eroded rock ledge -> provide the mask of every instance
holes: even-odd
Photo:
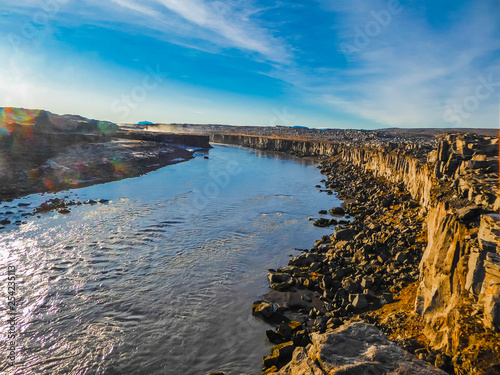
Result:
[[[297,347],[293,352],[291,361],[279,372],[271,373],[273,375],[287,375],[291,374],[310,375],[321,375],[325,374],[334,375],[363,374],[381,374],[394,375],[398,374],[415,375],[443,375],[447,373],[431,366],[400,348],[388,339],[385,335],[372,325],[360,322],[350,322],[336,329],[323,333],[311,333],[311,345],[307,348]]]

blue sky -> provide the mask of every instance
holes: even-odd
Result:
[[[136,122],[140,121],[250,125],[299,125],[323,128],[442,127],[499,127],[500,107],[500,2],[496,0],[467,1],[453,0],[428,1],[406,0],[307,0],[302,2],[246,0],[1,0],[0,12],[0,105],[44,109],[59,113],[69,113],[118,122]]]

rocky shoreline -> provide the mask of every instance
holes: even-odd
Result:
[[[265,334],[275,346],[263,361],[265,374],[372,374],[403,373],[500,374],[500,308],[498,247],[499,241],[498,189],[487,181],[498,181],[498,138],[461,135],[441,138],[437,149],[418,149],[414,150],[332,146],[330,157],[321,163],[321,171],[329,178],[323,182],[327,191],[331,189],[349,201],[344,212],[339,207],[330,211],[331,218],[325,219],[323,210],[315,224],[319,226],[337,225],[335,233],[318,240],[312,249],[291,260],[287,266],[268,272],[271,290],[252,305],[252,313],[275,326]],[[352,350],[345,348],[345,342],[355,342],[358,331],[376,332],[372,324],[380,328],[398,347],[399,355],[386,343],[373,347],[365,343]],[[370,350],[377,352],[377,356],[366,356]],[[412,362],[416,356],[421,362]]]
[[[193,158],[193,152],[180,145],[173,145],[154,142],[115,138],[105,142],[95,142],[83,144],[75,144],[59,152],[53,157],[46,160],[40,158],[40,164],[33,164],[31,168],[23,168],[23,163],[11,162],[10,166],[13,170],[6,182],[0,187],[0,202],[11,203],[13,199],[36,193],[55,192],[95,185],[130,178],[137,177],[165,166],[187,161]],[[81,201],[75,200],[54,198],[46,201],[37,207],[32,207],[32,211],[23,213],[22,216],[35,216],[52,211],[56,211],[63,215],[70,212],[72,206],[88,204],[108,203],[101,199]],[[0,230],[4,229],[10,225],[20,225],[25,222],[21,219],[12,219],[12,209],[7,204],[0,211]]]
[[[15,198],[37,193],[54,192],[100,184],[127,178],[137,177],[165,166],[190,160],[196,150],[205,152],[210,148],[208,136],[169,134],[159,134],[142,131],[121,131],[116,124],[87,119],[79,116],[67,115],[60,116],[44,111],[9,108],[0,108],[4,116],[0,126],[0,169],[0,202],[10,202]],[[71,200],[67,197],[63,199],[53,198],[27,212],[27,207],[19,207],[21,216],[15,216],[11,206],[5,204],[0,212],[0,230],[24,223],[22,217],[36,215],[51,211],[56,211],[62,214],[69,213],[73,205],[106,203],[99,199],[86,201]]]
[[[289,261],[289,265],[269,273],[272,291],[263,296],[263,301],[254,302],[253,313],[268,320],[279,321],[276,330],[267,331],[268,340],[278,345],[292,341],[295,347],[305,347],[309,344],[316,345],[313,339],[317,340],[328,331],[337,330],[345,324],[350,328],[353,319],[361,319],[360,314],[378,309],[394,300],[394,296],[404,288],[418,280],[418,268],[425,246],[425,234],[422,225],[423,220],[419,215],[420,207],[402,187],[394,195],[386,181],[365,175],[360,169],[339,160],[323,162],[322,173],[328,175],[328,181],[324,181],[326,188],[336,191],[340,198],[352,201],[346,205],[346,210],[337,208],[329,211],[335,223],[345,219],[344,214],[350,218],[336,227],[335,234],[319,239],[311,250]],[[278,372],[293,355],[303,354],[302,349],[295,353],[283,353],[273,348],[271,356],[264,358],[265,373],[291,373],[293,365]],[[426,346],[419,337],[410,337],[397,344],[413,353]],[[415,367],[415,371],[423,369],[421,364]],[[361,371],[359,367],[352,367],[352,371]],[[290,329],[299,324],[301,329]],[[376,319],[364,319],[372,322]]]

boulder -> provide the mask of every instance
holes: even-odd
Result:
[[[443,375],[447,373],[434,367],[405,351],[387,339],[385,335],[372,325],[360,322],[350,322],[334,330],[330,330],[322,334],[314,332],[311,336],[312,344],[308,349],[301,347],[295,348],[291,361],[278,372],[268,372],[274,375],[400,375]]]
[[[312,224],[315,226],[320,227],[326,227],[330,225],[330,220],[323,218],[322,218],[315,220],[316,221]]]
[[[351,229],[343,229],[336,231],[333,235],[336,241],[348,241],[353,240],[354,236],[357,234],[356,231],[355,231]]]
[[[352,278],[348,277],[349,278],[344,278],[342,281],[342,287],[347,293],[351,294],[355,293],[360,290],[360,288],[359,284],[355,282]]]
[[[277,368],[277,366],[279,362],[279,358],[275,355],[271,355],[263,358],[263,364],[264,368]]]
[[[395,261],[399,263],[403,263],[407,258],[407,256],[405,252],[398,252],[395,257]]]
[[[318,246],[318,252],[322,253],[327,252],[330,248],[330,243],[326,244],[322,244]]]
[[[341,216],[345,214],[345,210],[343,208],[339,207],[335,207],[329,210],[330,214],[335,215],[339,215]]]
[[[279,272],[275,273],[269,273],[268,276],[268,280],[272,283],[291,283],[292,279],[291,275],[287,273],[284,273]]]
[[[368,302],[366,296],[363,294],[357,294],[355,298],[353,299],[352,304],[355,309],[360,310],[364,309],[368,306]]]
[[[253,303],[252,310],[252,314],[255,316],[262,318],[269,318],[272,316],[274,312],[273,305],[267,302],[259,301],[257,301]]]
[[[266,336],[271,343],[278,344],[282,343],[286,341],[284,337],[280,334],[272,330],[267,330],[265,334],[266,334]]]
[[[312,360],[308,357],[306,349],[302,347],[297,347],[293,353],[292,361],[278,372],[270,373],[273,375],[287,375],[285,374],[294,375],[324,375],[324,374],[320,367]]]
[[[350,322],[336,329],[323,334],[311,333],[312,346],[308,352],[307,360],[317,361],[326,374],[333,375],[347,374],[394,375],[398,374],[433,375],[443,375],[447,373],[428,364],[402,349],[389,340],[382,332],[372,325],[360,322]],[[291,370],[283,374],[295,374]],[[302,362],[307,361],[304,357]]]
[[[283,365],[287,363],[291,360],[294,349],[294,345],[293,341],[283,343],[279,344],[271,348],[271,355],[263,358],[263,362],[265,369],[273,366],[278,366]]]
[[[361,281],[361,287],[364,289],[371,289],[373,284],[373,278],[369,277],[363,277]]]
[[[316,307],[319,311],[324,311],[324,303],[319,299],[320,295],[307,290],[299,290],[282,292],[274,290],[267,292],[262,298],[270,304],[276,305],[278,309],[304,310],[308,311]]]
[[[310,265],[318,260],[318,256],[315,254],[309,253],[305,253],[293,258],[289,261],[289,265],[291,265],[299,267],[303,267],[310,266]]]

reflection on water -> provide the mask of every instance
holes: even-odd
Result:
[[[269,327],[251,316],[251,303],[267,291],[266,269],[286,264],[289,255],[299,254],[297,248],[311,247],[316,239],[331,231],[314,227],[308,217],[339,202],[333,197],[318,193],[314,187],[322,178],[312,161],[232,147],[218,146],[211,150],[209,161],[202,158],[164,168],[141,177],[55,194],[72,199],[102,198],[111,200],[106,204],[75,206],[70,214],[46,213],[39,218],[22,215],[53,195],[35,195],[2,205],[0,217],[9,209],[15,221],[0,232],[0,248],[3,264],[16,266],[18,309],[17,323],[17,363],[13,369],[6,370],[8,362],[4,351],[0,359],[0,369],[9,374],[201,374],[217,370],[230,374],[259,373],[262,358],[269,350],[264,333]],[[4,266],[0,279],[6,285],[7,272]],[[8,325],[2,323],[1,334],[6,337]],[[4,308],[0,313],[2,322],[8,319]],[[30,203],[31,207],[20,207],[17,203]],[[13,225],[18,220],[26,223]]]

